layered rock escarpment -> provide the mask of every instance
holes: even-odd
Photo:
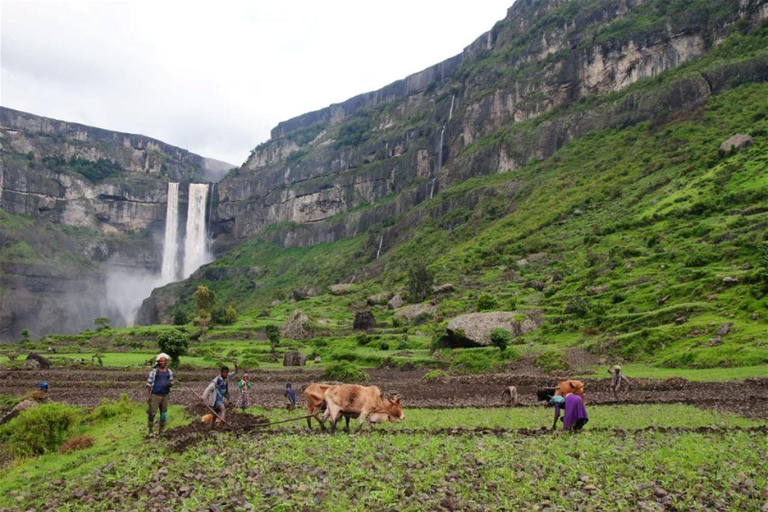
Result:
[[[125,296],[138,293],[136,285],[159,271],[166,211],[168,181],[200,181],[230,166],[144,136],[122,133],[50,119],[0,107],[0,293],[0,339],[18,339],[20,329],[28,329],[34,337],[45,333],[78,331],[92,326],[93,319],[100,316],[111,317],[116,325],[124,314],[106,299],[110,292]],[[181,186],[180,202],[185,203],[188,187]]]
[[[219,185],[218,230],[240,238],[250,236],[267,226],[278,224],[269,234],[280,245],[311,245],[365,233],[393,216],[401,215],[454,182],[481,175],[513,170],[533,159],[546,158],[574,138],[599,129],[624,126],[695,108],[716,91],[747,81],[767,80],[768,64],[766,56],[727,66],[716,66],[680,78],[648,93],[639,87],[624,93],[631,85],[677,67],[711,51],[730,31],[757,26],[768,17],[765,1],[715,2],[683,12],[671,12],[664,2],[645,0],[608,0],[596,2],[530,0],[516,2],[501,21],[455,57],[371,93],[280,123],[272,132],[272,139],[256,148],[246,163]],[[594,98],[609,98],[615,94],[616,100],[590,104]]]

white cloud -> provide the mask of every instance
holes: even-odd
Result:
[[[304,0],[285,2],[174,2],[116,1],[96,2],[3,0],[0,4],[0,104],[49,117],[151,136],[200,154],[240,165],[252,147],[269,138],[269,132],[278,122],[381,87],[456,54],[505,15],[513,0],[477,0],[470,5],[450,2],[392,0],[386,3],[343,0],[324,2]]]

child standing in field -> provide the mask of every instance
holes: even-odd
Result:
[[[284,393],[285,400],[286,406],[288,410],[294,410],[296,407],[296,398],[294,388],[293,390],[292,385],[289,381],[286,386]]]
[[[249,379],[249,375],[247,373],[243,375],[243,377],[238,384],[238,388],[240,393],[238,398],[237,407],[241,408],[244,413],[245,409],[250,406],[250,399],[249,394],[251,386],[252,385]]]

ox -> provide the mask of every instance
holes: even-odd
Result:
[[[303,394],[306,405],[307,419],[308,428],[312,429],[311,422],[311,415],[318,421],[322,430],[325,430],[324,419],[320,413],[326,411],[326,405],[324,395],[327,390],[333,385],[318,383],[312,383],[304,389]]]
[[[344,384],[330,387],[324,395],[326,406],[324,418],[331,418],[331,430],[335,431],[336,425],[340,417],[351,418],[358,418],[358,430],[361,430],[366,421],[370,423],[381,423],[387,420],[393,422],[399,419],[404,419],[401,400],[397,395],[394,399],[382,398],[380,389],[376,386],[365,386]]]

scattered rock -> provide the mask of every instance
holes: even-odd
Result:
[[[26,361],[34,361],[37,363],[37,367],[41,369],[48,369],[52,366],[50,361],[44,357],[34,352],[32,352],[27,356]]]
[[[370,310],[365,310],[356,312],[353,324],[353,330],[367,330],[376,327],[376,320],[374,316]]]
[[[759,314],[757,313],[753,313],[752,315],[752,319],[755,320],[759,320]]]
[[[531,280],[526,283],[527,287],[535,289],[537,291],[543,291],[545,287],[545,282],[540,280]]]
[[[270,315],[270,313],[266,310],[262,310],[257,316],[258,318],[262,318],[269,317]]]
[[[353,291],[354,291],[354,285],[350,283],[340,284],[332,285],[330,288],[332,294],[339,296],[345,295]]]
[[[740,268],[742,270],[748,270],[752,269],[752,265],[751,264],[747,262],[747,263],[742,264]]]
[[[286,320],[283,326],[282,331],[283,337],[286,339],[298,340],[311,338],[312,334],[310,321],[307,315],[297,308]]]
[[[314,363],[316,364],[320,364],[322,360],[320,356],[316,356],[314,359]]]
[[[732,328],[733,324],[733,322],[729,322],[729,323],[724,324],[717,329],[716,334],[718,336],[725,336],[729,334]]]
[[[417,324],[426,318],[434,318],[438,311],[437,306],[430,304],[414,304],[402,308],[397,311],[394,316],[407,319],[411,324]]]
[[[490,333],[497,328],[507,329],[513,336],[518,336],[534,330],[540,327],[544,321],[543,317],[537,312],[530,312],[526,314],[515,312],[505,312],[472,313],[458,316],[450,320],[446,328],[450,336],[457,342],[469,342],[481,345],[490,345]]]
[[[305,288],[297,289],[293,290],[292,294],[295,301],[301,301],[317,295],[317,291],[310,287],[303,287]]]
[[[730,276],[728,276],[723,279],[723,284],[727,286],[731,286],[736,284],[738,283],[738,279]]]
[[[662,305],[668,301],[670,297],[670,295],[667,295],[657,300],[658,305]]]
[[[706,345],[707,347],[711,347],[718,346],[723,344],[723,340],[721,336],[716,336],[712,338],[711,338]]]
[[[369,296],[367,299],[367,304],[371,306],[386,305],[389,300],[393,297],[392,293],[385,292]]]
[[[584,487],[584,491],[591,492],[593,492],[597,490],[597,488],[596,486],[592,484],[589,484]]]
[[[675,321],[676,324],[682,324],[686,322],[687,320],[687,318],[682,316],[676,318]]]
[[[751,136],[743,134],[735,134],[727,140],[721,144],[720,149],[724,152],[729,152],[734,149],[737,150],[741,150],[748,147],[752,145],[753,139]]]
[[[283,359],[283,366],[304,366],[306,363],[306,356],[297,351],[289,351],[284,354]]]
[[[387,304],[389,309],[392,310],[398,309],[402,307],[405,303],[401,296],[399,295],[394,295],[388,302]]]
[[[441,294],[450,293],[456,290],[453,284],[449,283],[445,283],[445,284],[438,285],[433,287],[433,292],[436,294]]]
[[[610,286],[608,285],[601,285],[603,286],[599,286],[588,288],[587,291],[588,295],[592,296],[601,294],[605,293],[610,290]]]
[[[275,300],[270,303],[270,307],[272,307],[272,308],[280,306],[283,303],[279,300]]]
[[[654,490],[654,495],[659,498],[663,498],[663,497],[667,496],[668,492],[667,491],[660,487],[656,487]]]
[[[583,215],[583,211],[580,209],[576,209],[573,211],[573,215],[576,216],[578,216]]]

